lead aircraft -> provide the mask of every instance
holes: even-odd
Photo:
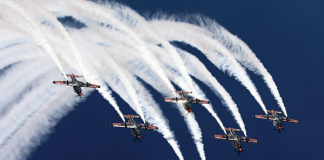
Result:
[[[281,130],[282,128],[281,123],[282,121],[285,122],[300,123],[300,121],[288,118],[289,117],[283,117],[276,115],[278,114],[276,113],[281,114],[283,113],[279,111],[270,110],[266,110],[273,115],[252,115],[252,117],[257,118],[263,119],[267,119],[271,121],[272,121],[273,124],[276,128],[277,129]]]
[[[95,84],[91,84],[87,82],[78,81],[75,77],[82,77],[84,76],[71,74],[67,74],[65,75],[71,77],[71,80],[73,81],[53,81],[53,84],[57,84],[64,85],[73,86],[73,89],[75,93],[81,97],[82,93],[81,87],[99,88],[100,88],[100,86]]]
[[[194,103],[206,104],[210,104],[210,102],[206,100],[202,100],[195,98],[190,98],[185,94],[191,93],[193,92],[181,91],[174,91],[178,93],[179,93],[181,97],[169,98],[165,98],[160,100],[167,102],[182,103],[185,110],[187,110],[190,114],[192,111],[192,109],[191,104]]]
[[[229,133],[228,135],[215,135],[211,136],[212,138],[219,139],[230,140],[232,143],[233,147],[235,147],[240,153],[243,149],[241,145],[241,142],[258,143],[259,143],[259,141],[254,139],[249,139],[251,138],[236,135],[235,131],[240,131],[240,129],[236,129],[232,128],[228,127],[230,128],[225,128],[225,129],[230,132]]]
[[[131,115],[124,115],[124,117],[128,118],[128,122],[126,124],[125,122],[119,123],[115,123],[109,124],[113,127],[118,127],[129,128],[131,129],[131,133],[136,137],[138,138],[136,139],[140,139],[142,137],[140,133],[140,129],[158,129],[158,127],[151,125],[139,123],[135,122],[133,118],[139,118],[139,116]]]

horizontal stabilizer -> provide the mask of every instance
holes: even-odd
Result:
[[[84,77],[82,75],[78,75],[70,74],[66,74],[66,76],[73,77]],[[63,74],[62,73],[62,75],[63,75]]]
[[[185,94],[189,93],[193,93],[189,91],[174,91],[177,93],[187,93]]]
[[[280,114],[282,114],[282,112],[278,111],[271,110],[267,110],[267,112],[272,113],[272,112]]]
[[[229,127],[230,128],[225,128],[225,130],[230,131],[230,130],[235,131],[240,131],[240,129],[231,128]],[[222,127],[221,129],[223,129]]]
[[[129,118],[129,117],[134,118],[139,118],[139,116],[133,115],[124,115],[124,117]]]

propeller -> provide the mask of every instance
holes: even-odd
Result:
[[[67,85],[69,85],[69,81],[67,79],[66,83],[67,81]]]
[[[146,129],[148,128],[148,124],[146,122],[144,125],[145,130]]]
[[[238,152],[237,155],[240,155],[242,151],[244,153],[246,152],[242,150],[244,149],[240,147],[239,148],[235,148],[235,150],[233,151]]]
[[[86,82],[86,86],[89,87],[90,85],[90,83]]]
[[[127,124],[125,122],[124,124],[125,128],[127,128]]]
[[[135,143],[138,139],[139,142],[141,142],[141,138],[138,138],[138,136],[141,137],[143,137],[139,135],[137,136],[136,137],[134,140]]]

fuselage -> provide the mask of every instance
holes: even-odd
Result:
[[[239,149],[237,150],[242,151],[243,148],[241,147],[240,138],[237,134],[236,136],[236,133],[232,130],[231,129],[228,135],[232,136],[231,137],[231,139],[235,139],[231,141],[234,148]]]
[[[280,116],[278,116],[274,111],[270,112],[272,113],[272,120],[269,121],[272,121],[273,125],[278,129],[280,129],[278,130],[282,129],[281,124]]]
[[[71,76],[71,80],[73,84],[75,84],[73,87],[74,92],[78,95],[81,96],[82,95],[81,84],[83,84],[79,81],[73,76]]]
[[[189,97],[188,98],[186,94],[180,93],[181,97],[181,99],[184,99],[183,105],[184,109],[188,111],[190,114],[192,110],[191,105],[190,99],[191,100]]]
[[[128,121],[131,127],[132,126],[136,126],[133,128],[131,128],[131,133],[136,137],[137,137],[139,140],[141,136],[140,133],[140,128],[139,130],[140,124],[134,121],[133,118],[129,117],[128,116]]]

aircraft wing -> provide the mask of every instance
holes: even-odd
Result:
[[[168,102],[180,103],[184,102],[184,98],[183,100],[181,97],[178,97],[174,98],[166,98],[162,99],[163,101]]]
[[[126,128],[136,128],[136,126],[132,125],[129,124],[131,123],[127,123],[121,122],[123,123],[115,123],[109,124],[113,127],[117,127]]]
[[[158,127],[151,125],[147,125],[145,128],[145,124],[140,123],[141,126],[140,129],[158,129]]]
[[[255,143],[259,143],[259,141],[255,139],[253,139],[246,137],[240,137],[243,139],[242,142]]]
[[[300,123],[300,121],[292,119],[285,117],[281,117],[281,121],[286,122],[296,123]]]
[[[64,85],[74,86],[75,84],[71,82],[73,81],[53,81],[53,84],[57,84]]]
[[[100,88],[100,86],[95,84],[91,84],[87,82],[86,83],[84,82],[83,81],[81,87],[85,87],[94,88]]]
[[[231,137],[233,136],[227,135],[213,135],[212,137],[216,139],[220,139],[229,140],[235,140]]]
[[[191,103],[195,103],[204,104],[210,104],[210,101],[197,99],[198,98],[191,98]]]
[[[272,115],[253,115],[252,117],[256,118],[265,119],[270,119],[271,120],[273,118]]]

